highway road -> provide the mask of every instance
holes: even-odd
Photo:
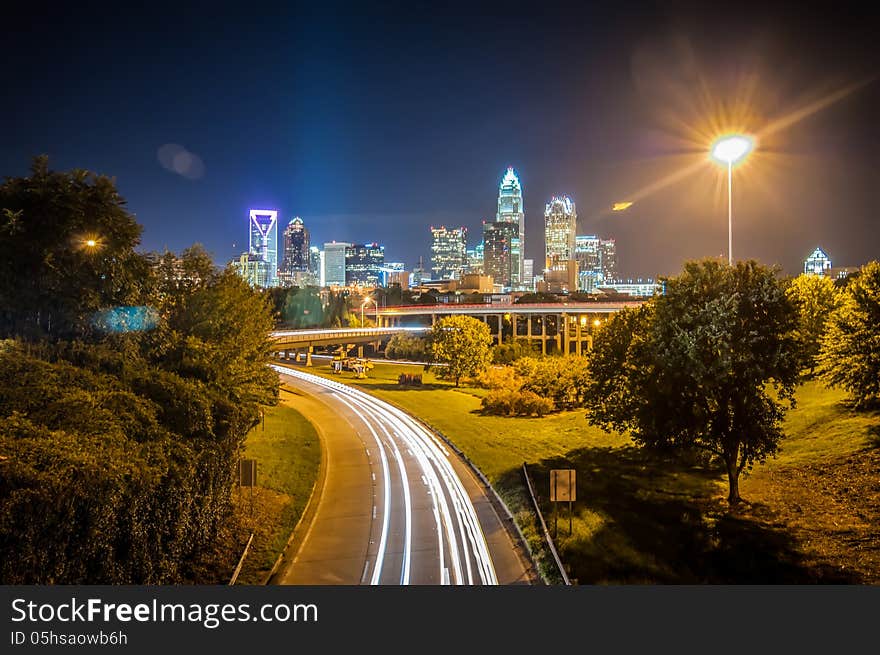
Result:
[[[321,435],[325,456],[324,479],[314,512],[276,580],[282,584],[463,585],[529,584],[533,580],[528,563],[514,544],[485,491],[470,469],[432,432],[403,411],[353,387],[290,367],[275,366],[287,387],[294,389],[292,404],[315,424]]]

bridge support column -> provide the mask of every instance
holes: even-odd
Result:
[[[547,316],[542,314],[541,319],[542,324],[541,339],[542,355],[547,356]]]
[[[312,367],[312,360],[313,346],[308,346],[306,353],[306,364],[304,364],[308,367]]]
[[[359,345],[358,348],[358,358],[363,359],[364,357],[364,349],[363,345]]]
[[[564,331],[562,336],[563,340],[563,344],[564,352],[567,356],[570,352],[570,346],[569,319],[568,315],[565,313],[563,313],[561,319],[561,324]]]
[[[582,331],[580,319],[576,319],[576,354],[580,357],[582,354]]]
[[[503,314],[498,314],[498,346],[502,345],[503,341],[503,321],[504,319]]]

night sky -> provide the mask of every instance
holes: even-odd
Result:
[[[516,168],[524,188],[528,256],[543,258],[543,207],[552,195],[569,194],[578,206],[579,232],[617,238],[621,273],[634,277],[676,273],[684,260],[727,252],[726,177],[704,154],[718,130],[734,126],[760,134],[758,150],[734,174],[734,253],[798,272],[807,253],[820,244],[838,265],[857,265],[880,256],[880,163],[880,80],[875,18],[837,1],[824,13],[801,4],[695,3],[588,3],[579,8],[543,3],[442,3],[279,5],[203,3],[188,9],[181,4],[143,8],[77,3],[3,17],[0,175],[24,175],[34,154],[47,153],[54,169],[85,168],[113,176],[143,228],[143,249],[179,249],[201,241],[221,264],[247,247],[247,208],[278,208],[285,224],[295,215],[302,215],[316,245],[331,239],[385,244],[387,260],[414,265],[419,255],[429,256],[429,225],[468,225],[470,248],[480,240],[480,221],[494,218],[498,184],[508,164]],[[796,112],[848,86],[864,83],[839,99],[797,120]],[[685,169],[691,172],[650,193],[651,186]],[[637,199],[624,213],[609,213],[611,203]],[[786,116],[794,123],[767,130]]]

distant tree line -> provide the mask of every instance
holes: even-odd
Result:
[[[167,253],[154,262],[136,251],[141,231],[110,179],[84,171],[50,172],[46,158],[37,158],[28,176],[9,179],[0,186],[0,419],[0,581],[5,584],[155,584],[194,581],[200,559],[213,548],[219,526],[229,517],[237,462],[246,432],[257,423],[260,405],[277,403],[278,378],[268,367],[268,332],[273,328],[271,302],[229,270],[219,272],[201,247],[190,248],[180,258]]]

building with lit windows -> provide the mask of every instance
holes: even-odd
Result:
[[[508,290],[513,287],[513,258],[512,253],[514,240],[517,239],[518,227],[516,223],[497,221],[493,222],[487,221],[483,223],[483,235],[484,255],[483,274],[492,277],[495,283]]]
[[[475,248],[466,250],[466,272],[470,274],[482,274],[484,261],[484,244],[481,242],[475,246]]]
[[[230,264],[235,272],[245,280],[253,287],[258,288],[267,288],[270,284],[272,277],[272,272],[271,264],[258,255],[250,253],[242,253],[238,259],[233,259]]]
[[[437,228],[431,226],[432,239],[431,252],[432,279],[438,280],[447,279],[459,279],[467,264],[466,245],[467,228],[463,227],[448,229],[444,226]]]
[[[555,262],[561,262],[575,259],[577,218],[575,205],[568,196],[554,197],[545,207],[545,269],[551,269]]]
[[[644,298],[663,293],[663,287],[650,278],[644,280],[640,278],[635,281],[631,280],[599,284],[598,290],[602,292],[628,295],[637,298]]]
[[[826,253],[818,246],[804,261],[804,274],[813,275],[825,275],[828,270],[832,268],[832,262]]]
[[[523,264],[525,237],[522,185],[512,166],[508,168],[500,184],[497,205],[496,222],[511,225],[515,227],[508,243],[510,264],[509,287],[518,288],[522,286],[523,278]],[[495,277],[496,284],[501,280]],[[485,270],[488,275],[493,274]]]
[[[324,272],[323,276],[324,280],[322,286],[334,287],[341,287],[346,286],[346,250],[351,244],[343,242],[334,242],[324,243],[324,257],[323,268]]]
[[[379,285],[381,270],[385,265],[384,246],[374,243],[370,244],[351,244],[345,248],[345,279],[346,285],[351,285],[371,287],[375,287]]]
[[[578,235],[575,239],[575,258],[578,268],[578,286],[581,291],[594,292],[599,284],[611,284],[617,278],[617,267],[616,244],[614,239],[602,239],[595,235]]]
[[[534,268],[534,263],[533,259],[524,259],[523,272],[523,286],[526,291],[531,291],[535,289]]]
[[[282,233],[282,254],[280,271],[285,273],[304,272],[309,270],[309,232],[300,217],[294,217],[289,223]]]
[[[322,287],[325,286],[324,277],[324,268],[323,264],[324,258],[324,253],[316,246],[311,246],[309,249],[309,271],[311,274],[313,279],[317,285]]]
[[[249,214],[249,254],[259,258],[268,263],[270,270],[267,284],[262,286],[274,286],[278,269],[277,246],[277,210],[259,209],[250,209]]]

